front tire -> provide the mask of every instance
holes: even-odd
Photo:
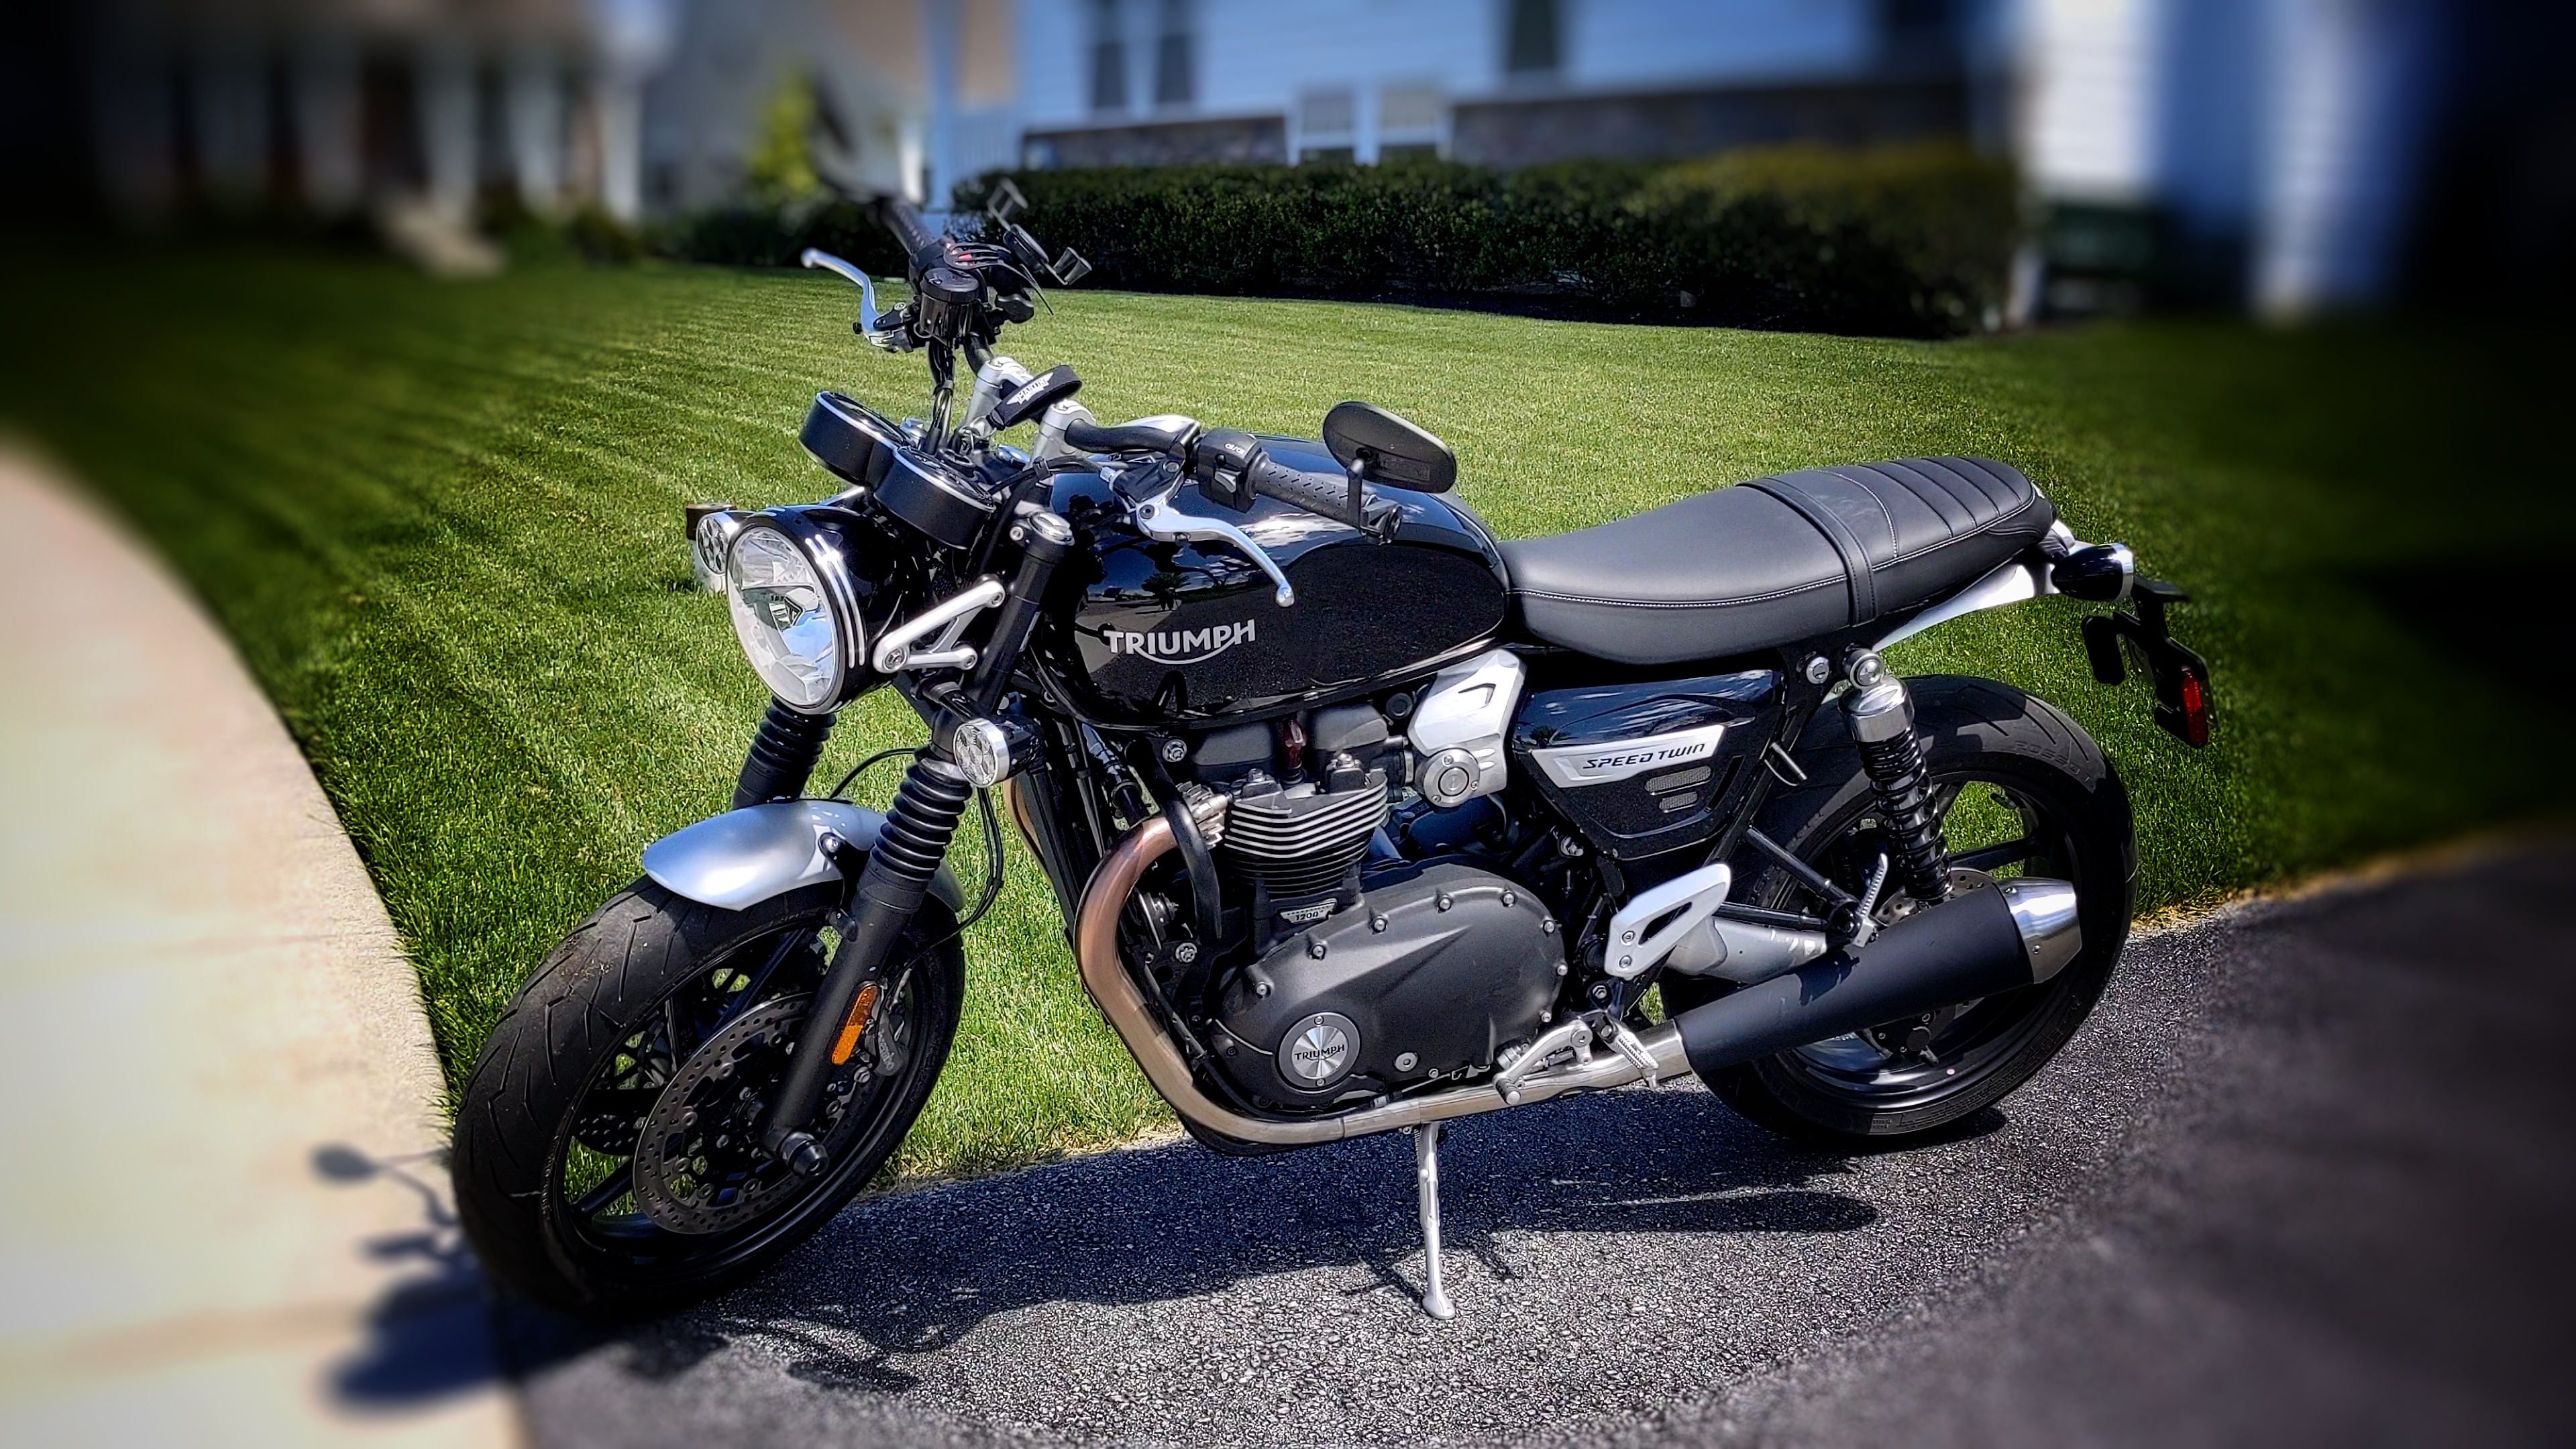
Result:
[[[1893,1026],[1929,1031],[1916,1050],[1895,1030],[1874,1029],[1703,1075],[1706,1084],[1743,1115],[1777,1133],[1837,1150],[1900,1147],[1933,1136],[2000,1100],[2038,1071],[2065,1045],[2096,1003],[2123,948],[2136,899],[2137,867],[2131,806],[2118,774],[2091,737],[2055,706],[2007,685],[1977,678],[1936,676],[1907,681],[1954,864],[1991,877],[2025,874],[2069,880],[2077,888],[2083,946],[2050,981]],[[1876,800],[1839,711],[1827,708],[1796,751],[1809,782],[1769,800],[1757,817],[1757,827],[1856,896],[1876,851]],[[1821,913],[1822,903],[1777,865],[1747,850],[1735,862],[1745,902]],[[1667,976],[1661,984],[1668,1016],[1716,998],[1730,988],[1707,978]]]
[[[646,879],[611,899],[556,947],[489,1036],[458,1107],[452,1165],[461,1222],[485,1269],[502,1287],[554,1307],[591,1314],[638,1315],[679,1307],[744,1281],[810,1235],[874,1177],[909,1131],[944,1064],[963,1003],[963,958],[945,907],[926,902],[897,949],[876,1026],[837,1086],[830,1161],[818,1179],[799,1179],[762,1153],[735,1165],[740,1194],[713,1191],[687,1177],[709,1174],[708,1143],[686,1142],[676,1169],[648,1153],[639,1129],[675,1079],[706,1088],[707,1063],[691,1060],[720,1030],[737,1023],[791,1038],[828,955],[828,920],[841,886],[814,886],[735,912],[691,902]],[[716,1073],[754,1102],[763,1068],[782,1076],[785,1057],[773,1040],[763,1056],[736,1033],[718,1048],[741,1058]],[[706,1207],[676,1232],[667,1178],[675,1171]],[[637,1194],[640,1162],[643,1190],[659,1197],[660,1221]],[[743,1153],[738,1131],[715,1153]]]

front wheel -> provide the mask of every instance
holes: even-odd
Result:
[[[750,1276],[817,1230],[880,1170],[911,1127],[944,1064],[963,1003],[963,957],[944,907],[926,903],[894,953],[866,1035],[830,1079],[816,1133],[829,1157],[817,1178],[799,1177],[759,1146],[759,1116],[778,1086],[834,941],[828,923],[840,886],[812,886],[737,912],[702,906],[644,880],[612,899],[558,945],[488,1038],[458,1109],[452,1164],[461,1221],[486,1270],[507,1289],[554,1306],[587,1313],[646,1314],[705,1298]]]
[[[1777,1132],[1832,1147],[1897,1146],[1938,1132],[2006,1096],[2053,1058],[2093,1008],[2123,947],[2135,903],[2137,868],[2130,803],[2117,773],[2089,735],[2053,705],[1993,680],[1937,676],[1908,681],[1958,886],[2023,875],[2065,879],[2076,887],[2083,944],[2076,957],[2046,982],[1807,1046],[1703,1076],[1708,1086],[1747,1117]],[[1885,842],[1871,787],[1837,709],[1816,720],[1796,754],[1809,782],[1768,801],[1756,821],[1760,829],[1856,896]],[[1748,851],[1736,860],[1745,902],[1823,915],[1826,904],[1776,865]],[[1714,999],[1729,987],[1707,978],[1667,976],[1661,985],[1668,1015]],[[1881,921],[1913,905],[1891,882]]]

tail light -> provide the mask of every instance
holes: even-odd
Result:
[[[2123,646],[2132,646],[2151,676],[2155,693],[2154,718],[2158,725],[2193,748],[2207,747],[2211,734],[2211,693],[2206,663],[2198,654],[2173,639],[2168,631],[2166,609],[2189,598],[2183,591],[2156,579],[2136,579],[2130,592],[2137,611],[2086,618],[2080,626],[2089,661],[2097,681],[2115,686],[2125,681],[2129,670]]]
[[[2156,723],[2194,749],[2205,747],[2210,740],[2210,693],[2204,666],[2195,657],[2169,660],[2166,668],[2158,670],[2159,700],[2155,710]],[[2172,699],[2163,698],[2169,691]]]

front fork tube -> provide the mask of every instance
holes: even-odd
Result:
[[[993,712],[1006,690],[1053,569],[1066,556],[1074,536],[1062,517],[1037,509],[1012,523],[1011,540],[1022,547],[1021,560],[1001,604],[989,642],[962,686],[933,713],[933,740],[908,771],[856,886],[841,928],[842,937],[795,1043],[787,1076],[763,1121],[763,1145],[797,1172],[810,1175],[826,1167],[826,1152],[811,1130],[831,1072],[858,1044],[851,1014],[867,984],[881,979],[905,929],[927,894],[976,785],[948,754],[954,728]]]
[[[1875,652],[1857,651],[1849,667],[1850,687],[1841,704],[1887,831],[1896,876],[1913,897],[1928,904],[1945,900],[1949,893],[1949,866],[1942,823],[1936,811],[1923,748],[1915,730],[1910,693]]]
[[[787,1077],[764,1122],[764,1146],[797,1171],[810,1174],[824,1167],[824,1150],[807,1128],[820,1106],[830,1073],[858,1044],[845,1033],[853,1007],[867,983],[880,978],[902,934],[925,897],[974,790],[952,763],[928,754],[917,758],[898,791],[889,816],[856,886],[853,904],[841,927],[842,937],[794,1048]]]

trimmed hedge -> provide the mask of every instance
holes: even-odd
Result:
[[[1091,169],[1008,173],[1032,203],[1024,221],[1049,247],[1074,246],[1094,264],[1096,286],[1192,293],[1414,298],[1455,304],[1770,328],[1906,335],[1949,335],[1990,324],[2002,301],[2019,218],[2011,171],[1958,145],[1935,142],[1849,152],[1808,145],[1750,148],[1678,165],[1594,162],[1505,171],[1441,162]],[[990,185],[981,179],[960,187],[961,210]]]
[[[700,213],[678,220],[656,238],[657,249],[684,260],[720,265],[775,267],[797,267],[802,250],[814,246],[849,260],[874,276],[903,276],[908,260],[890,235],[854,203],[836,202],[812,208],[744,206]]]

